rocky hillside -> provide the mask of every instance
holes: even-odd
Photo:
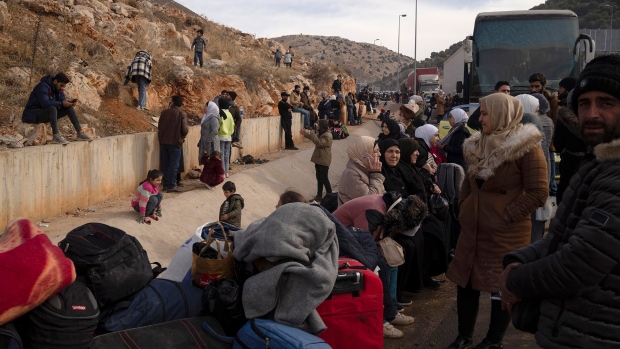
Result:
[[[360,83],[381,83],[380,89],[391,90],[396,89],[396,74],[398,67],[398,57],[397,53],[382,46],[369,43],[356,42],[339,37],[329,36],[294,35],[272,38],[286,47],[292,46],[296,57],[300,56],[304,58],[337,65],[343,68]],[[407,66],[413,66],[414,59],[401,54],[401,68]],[[403,78],[403,72],[400,77]]]
[[[267,39],[255,39],[250,35],[201,18],[171,1],[152,0],[0,0],[0,69],[5,72],[0,78],[0,135],[12,135],[24,144],[28,135],[21,123],[21,113],[31,90],[43,75],[65,72],[72,81],[67,87],[66,94],[79,100],[77,109],[80,120],[99,136],[104,136],[153,130],[151,117],[156,116],[166,107],[172,95],[179,94],[185,98],[185,109],[195,123],[203,113],[203,105],[224,89],[235,90],[238,94],[237,102],[244,107],[246,117],[274,115],[281,90],[291,90],[295,84],[309,84],[312,91],[327,89],[337,74],[347,74],[343,69],[319,60],[298,56],[292,69],[274,68],[272,58],[277,47],[283,49],[283,44]],[[147,89],[149,111],[136,111],[137,87],[133,84],[122,86],[126,69],[136,52],[142,49],[147,50],[153,57],[153,80]],[[194,68],[190,45],[197,29],[204,29],[208,43],[204,68]],[[61,120],[61,131],[68,136],[72,131],[68,120]],[[355,87],[352,78],[346,76],[344,86],[347,91],[353,91]],[[0,136],[0,149],[6,148],[6,142],[15,148],[20,144],[4,141]]]

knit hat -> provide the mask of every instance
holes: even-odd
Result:
[[[620,100],[620,56],[616,55],[606,55],[597,57],[588,63],[580,75],[575,86],[571,102],[572,110],[577,112],[579,96],[585,92],[594,91],[599,91],[607,93]]]
[[[548,100],[542,94],[538,93],[534,93],[530,95],[538,99],[539,103],[539,110],[538,114],[541,115],[541,114],[545,114],[550,110],[550,106]]]
[[[232,101],[236,101],[235,100],[237,96],[237,94],[233,91],[228,91],[228,93],[230,96]]]
[[[559,86],[564,87],[567,91],[571,91],[575,87],[577,79],[574,77],[565,77],[567,78],[563,78],[559,83]]]

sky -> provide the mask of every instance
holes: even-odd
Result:
[[[526,10],[544,2],[544,0],[418,0],[417,50],[415,42],[415,9],[416,0],[387,0],[382,1],[364,0],[238,0],[218,1],[192,0],[175,0],[198,14],[204,15],[210,20],[254,35],[258,38],[265,37],[270,38],[288,35],[308,35],[337,36],[358,42],[374,43],[421,61],[430,57],[431,52],[439,52],[472,34],[476,15],[481,12],[521,10]],[[400,18],[400,48],[398,44],[399,18]],[[398,17],[404,13],[407,17]]]

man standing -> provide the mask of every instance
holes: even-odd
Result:
[[[232,114],[234,122],[234,131],[232,137],[232,146],[237,147],[240,149],[244,149],[240,141],[240,128],[243,117],[241,113],[240,107],[236,105],[235,101],[237,96],[236,92],[232,91],[228,91],[228,97],[230,97],[229,106],[228,110]]]
[[[207,43],[203,36],[204,31],[202,29],[198,29],[200,30],[197,30],[197,35],[194,39],[191,46],[190,50],[194,49],[194,65],[196,68],[198,61],[202,69],[203,65],[203,50],[207,48]]]
[[[544,94],[544,92],[543,92],[546,88],[546,83],[547,81],[545,76],[541,73],[535,73],[529,77],[530,89],[531,93],[537,93]]]
[[[304,129],[311,129],[310,124],[310,115],[309,111],[302,108],[301,94],[300,85],[295,85],[292,93],[290,96],[290,103],[293,107],[293,112],[298,112],[304,115]]]
[[[293,106],[287,102],[290,95],[285,92],[281,92],[282,100],[279,102],[278,107],[279,113],[281,117],[281,127],[283,128],[285,137],[285,149],[290,150],[299,150],[295,146],[292,137],[292,116]]]
[[[132,62],[128,67],[125,78],[124,85],[128,84],[130,80],[138,84],[138,103],[137,110],[148,110],[147,103],[147,98],[146,91],[147,85],[151,83],[152,60],[150,54],[143,50],[142,50],[137,53]]]
[[[514,312],[513,319],[520,316],[523,307],[514,304],[525,298],[540,299],[536,336],[537,344],[544,348],[603,348],[620,347],[620,304],[617,299],[620,292],[620,176],[620,57],[616,55],[599,56],[588,63],[579,77],[571,99],[572,108],[578,113],[579,125],[584,142],[588,145],[588,151],[578,171],[573,177],[555,217],[551,223],[547,238],[508,254],[504,260],[505,269],[500,279],[500,285],[503,307]]]
[[[338,95],[342,89],[342,83],[341,79],[342,79],[341,75],[338,75],[336,80],[333,81],[332,85],[332,89],[334,93],[334,95]]]
[[[164,190],[171,192],[176,192],[175,187],[183,143],[189,131],[186,113],[180,108],[183,104],[183,98],[177,95],[172,97],[172,101],[169,109],[164,110],[161,114],[158,124],[158,138],[160,145],[160,164],[163,175],[163,182]]]
[[[70,81],[68,77],[63,73],[59,73],[55,75],[48,75],[43,77],[33,90],[30,95],[22,115],[22,121],[25,123],[50,123],[53,134],[53,142],[65,145],[69,143],[60,133],[58,126],[58,119],[68,115],[78,135],[78,140],[83,140],[92,141],[91,137],[83,132],[74,109],[77,99],[67,100],[64,94],[64,88]]]

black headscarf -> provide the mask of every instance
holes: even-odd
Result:
[[[387,119],[382,122],[382,126],[384,124],[388,127],[389,133],[388,135],[383,134],[383,132],[379,134],[378,139],[379,143],[380,142],[384,140],[389,139],[397,140],[401,138],[400,126],[399,125],[395,120],[391,119]]]
[[[223,120],[225,120],[227,119],[227,115],[224,111],[224,109],[228,109],[229,107],[229,103],[226,99],[222,98],[221,97],[218,101],[218,106],[220,110],[219,112],[220,116]]]
[[[411,163],[411,155],[417,150],[419,153],[422,149],[416,140],[405,138],[398,141],[400,145],[401,155],[400,161],[398,165],[399,172],[400,172],[404,181],[408,196],[409,195],[418,195],[422,200],[426,201],[428,192],[428,187],[427,178],[417,169],[416,164]]]
[[[381,153],[380,160],[382,163],[382,173],[385,178],[384,181],[384,187],[386,192],[395,191],[406,197],[407,193],[402,175],[398,168],[398,163],[395,168],[388,166],[385,156],[386,151],[391,147],[395,146],[400,147],[398,140],[388,138],[379,142],[379,148]]]

